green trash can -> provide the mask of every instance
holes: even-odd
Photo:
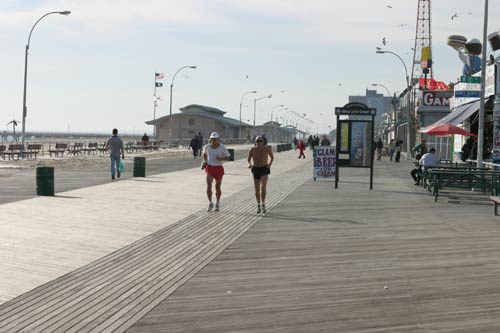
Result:
[[[145,177],[146,171],[146,161],[145,157],[134,157],[133,176],[134,177]]]
[[[278,153],[282,151],[282,146],[283,145],[279,144],[277,146],[277,151]]]
[[[37,195],[42,196],[54,196],[54,167],[37,167],[36,172],[36,191]]]
[[[234,161],[235,158],[234,149],[228,149],[228,151],[230,154],[230,161]]]

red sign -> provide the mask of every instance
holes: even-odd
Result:
[[[422,101],[422,105],[424,106],[439,107],[444,107],[448,108],[449,106],[449,102],[450,94],[444,94],[440,92],[434,91],[424,91],[423,94]]]
[[[434,90],[447,91],[448,87],[445,83],[441,81],[437,81],[433,79],[429,79],[425,80],[425,78],[420,78],[419,81],[419,88],[421,89]]]

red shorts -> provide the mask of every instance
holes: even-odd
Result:
[[[224,170],[223,166],[217,166],[207,165],[205,170],[207,175],[212,177],[218,180],[222,179],[222,178],[224,174]]]

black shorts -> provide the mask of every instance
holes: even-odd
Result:
[[[270,173],[270,169],[267,167],[255,167],[255,166],[251,169],[254,179],[259,180],[260,180],[262,176],[269,175]]]

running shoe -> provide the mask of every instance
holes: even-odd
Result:
[[[266,209],[265,204],[262,204],[261,208],[262,206],[262,213],[266,214],[264,213],[266,213]]]
[[[215,211],[218,212],[219,210],[219,203],[216,203],[215,206]]]
[[[259,204],[257,207],[257,212],[258,214],[261,213],[261,207]]]
[[[214,205],[211,201],[208,206],[207,211],[208,212],[212,211],[212,210],[214,206]]]

